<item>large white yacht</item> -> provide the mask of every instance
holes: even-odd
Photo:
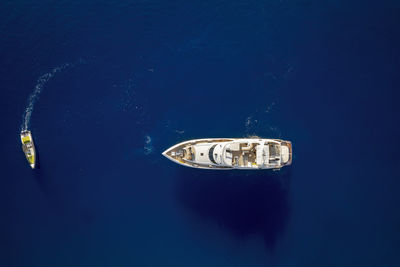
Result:
[[[277,139],[262,139],[258,138],[220,138],[198,139],[182,142],[171,147],[162,153],[167,158],[179,164],[189,167],[207,169],[219,169],[223,170],[236,169],[273,169],[277,170],[292,163],[292,146],[291,142]]]

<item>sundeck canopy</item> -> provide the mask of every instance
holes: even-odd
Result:
[[[269,163],[269,153],[268,146],[264,144],[266,143],[264,142],[260,143],[256,146],[256,164],[260,166],[265,165]]]

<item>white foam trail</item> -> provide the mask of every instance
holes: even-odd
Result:
[[[176,129],[175,132],[179,134],[184,134],[185,132],[185,130],[180,130]]]
[[[153,151],[152,140],[150,136],[148,135],[145,136],[145,137],[144,154],[147,155],[151,154]]]
[[[73,66],[73,64],[67,63],[60,66],[58,66],[53,69],[49,72],[43,75],[38,78],[37,83],[32,94],[29,96],[28,101],[28,105],[25,111],[23,118],[23,122],[21,126],[21,130],[27,130],[30,125],[30,120],[34,107],[35,103],[38,99],[41,92],[44,87],[44,86],[56,73],[60,72],[69,67]]]

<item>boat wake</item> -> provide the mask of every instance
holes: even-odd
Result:
[[[32,93],[29,97],[27,101],[28,105],[25,110],[23,117],[23,121],[21,127],[21,131],[29,129],[31,116],[34,108],[35,103],[38,99],[44,87],[50,79],[51,80],[57,73],[61,72],[66,69],[74,66],[83,62],[83,60],[80,60],[76,63],[66,63],[62,65],[56,67],[51,70],[50,72],[46,73],[38,78],[37,83]]]
[[[262,111],[258,110],[251,114],[245,118],[244,126],[247,138],[251,138],[259,136],[258,135],[262,136],[266,136],[276,138],[282,138],[282,133],[277,126],[273,126],[274,122],[272,118],[271,114],[274,110],[275,102],[272,102],[272,104],[268,105],[265,110]]]
[[[150,136],[148,135],[145,136],[144,155],[148,155],[152,153],[154,148],[152,144],[152,140]]]

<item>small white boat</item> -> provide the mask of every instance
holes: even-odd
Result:
[[[227,170],[232,169],[272,169],[277,170],[292,163],[292,146],[291,142],[277,139],[262,139],[258,138],[220,138],[198,139],[186,141],[173,146],[162,153],[167,158],[181,165],[194,168]]]
[[[22,130],[20,135],[21,139],[23,152],[24,152],[27,159],[32,169],[36,168],[35,167],[36,161],[36,153],[34,144],[32,136],[30,131],[26,130]]]

